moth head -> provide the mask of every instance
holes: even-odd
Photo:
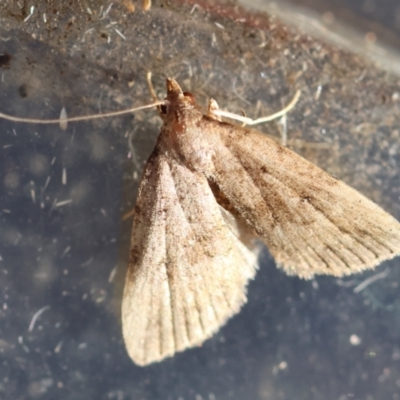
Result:
[[[165,117],[172,112],[185,109],[191,109],[196,107],[196,102],[195,98],[191,93],[187,92],[183,92],[181,88],[175,79],[171,78],[167,78],[166,84],[167,88],[167,95],[165,99],[165,103],[160,106],[160,114],[162,118]]]

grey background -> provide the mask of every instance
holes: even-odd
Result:
[[[340,280],[321,276],[311,282],[289,277],[279,270],[266,249],[262,252],[257,278],[249,284],[248,301],[240,313],[200,348],[189,350],[161,363],[144,368],[135,367],[125,352],[119,319],[121,293],[129,246],[130,221],[121,218],[133,206],[142,166],[155,143],[160,124],[156,113],[151,110],[130,116],[69,125],[66,132],[55,126],[27,125],[0,120],[1,167],[0,204],[0,398],[5,399],[328,399],[400,399],[399,259],[395,259],[370,272]],[[0,110],[14,115],[56,119],[63,105],[71,116],[145,104],[151,100],[144,79],[147,69],[152,71],[157,92],[163,97],[165,76],[173,76],[204,105],[212,95],[224,109],[256,117],[275,111],[288,102],[297,87],[303,92],[299,103],[288,118],[289,147],[364,193],[396,217],[400,218],[399,194],[400,78],[391,66],[398,56],[399,8],[395,1],[365,2],[308,2],[319,16],[330,10],[337,16],[339,31],[345,26],[360,30],[360,36],[346,33],[347,48],[337,47],[329,26],[316,38],[307,34],[304,27],[286,29],[287,21],[298,21],[298,8],[285,8],[285,25],[260,13],[254,3],[240,9],[231,3],[204,3],[156,2],[150,11],[129,13],[124,2],[114,4],[106,16],[107,2],[84,0],[72,2],[3,2],[0,8]],[[364,34],[369,31],[376,32],[379,64],[364,51]],[[364,279],[387,270],[387,275],[356,295],[352,289]],[[259,129],[279,136],[279,126],[274,122]],[[44,311],[30,330],[33,314],[45,307]],[[353,334],[361,341],[356,347],[349,340]],[[27,21],[32,4],[35,11]],[[320,86],[321,96],[315,99]]]

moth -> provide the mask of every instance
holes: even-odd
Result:
[[[157,106],[163,125],[155,147],[145,166],[134,211],[130,255],[122,302],[122,329],[127,351],[136,364],[143,366],[160,361],[188,348],[200,345],[221,328],[245,304],[247,283],[255,276],[261,241],[266,245],[280,267],[288,274],[310,279],[321,273],[339,277],[373,268],[382,262],[400,254],[400,223],[377,205],[341,181],[334,178],[313,164],[265,135],[250,129],[221,121],[221,115],[231,117],[230,113],[219,110],[217,103],[211,99],[205,116],[192,94],[183,91],[174,79],[167,79],[167,96],[164,100],[136,108],[86,116],[68,117],[63,108],[59,119],[20,118],[0,112],[0,117],[11,121],[38,124],[59,124],[61,129],[67,129],[67,123],[120,115]],[[266,121],[286,113],[296,101],[296,96],[289,106],[279,112],[261,120]],[[238,120],[249,122],[249,118],[236,116]]]
[[[336,179],[305,159],[261,133],[222,121],[216,102],[211,99],[205,116],[196,102],[194,96],[183,91],[174,79],[167,79],[167,96],[158,109],[163,125],[153,152],[147,161],[141,181],[133,217],[133,226],[129,262],[122,302],[122,329],[127,350],[134,363],[144,366],[172,356],[176,353],[201,344],[210,337],[235,314],[246,301],[246,287],[257,271],[258,241],[263,241],[278,264],[287,274],[309,279],[320,273],[338,277],[364,271],[400,254],[400,224],[377,205],[341,181]]]

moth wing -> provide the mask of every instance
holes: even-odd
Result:
[[[241,217],[257,234],[266,244],[279,265],[289,274],[294,274],[304,278],[310,278],[317,274],[327,274],[341,276],[371,268],[388,259],[400,254],[400,224],[382,209],[364,196],[341,181],[334,178],[313,164],[268,137],[257,132],[203,118],[204,125],[212,124],[214,135],[218,132],[215,151],[213,179],[218,189]]]
[[[246,229],[237,224],[233,217],[218,205],[205,178],[161,154],[157,148],[149,159],[140,186],[134,217],[131,251],[122,304],[122,316],[123,334],[129,355],[138,365],[146,365],[163,359],[187,348],[200,344],[218,330],[241,306],[246,300],[246,283],[255,275],[257,254],[253,248]]]

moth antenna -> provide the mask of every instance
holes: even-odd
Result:
[[[158,101],[151,104],[122,110],[104,113],[95,114],[84,116],[82,116],[63,118],[61,114],[59,119],[44,119],[26,118],[18,117],[6,114],[0,112],[0,118],[11,121],[15,122],[19,122],[33,124],[59,124],[64,126],[68,122],[74,122],[91,120],[95,119],[106,118],[128,114],[137,111],[157,107],[166,103],[163,101]]]
[[[247,125],[254,125],[266,122],[268,122],[281,117],[286,114],[294,108],[300,97],[302,91],[297,90],[293,98],[288,105],[281,110],[275,113],[268,116],[259,118],[254,120],[248,117],[242,116],[236,114],[221,110],[215,110],[213,114],[220,116],[225,117],[236,120],[242,122]]]

